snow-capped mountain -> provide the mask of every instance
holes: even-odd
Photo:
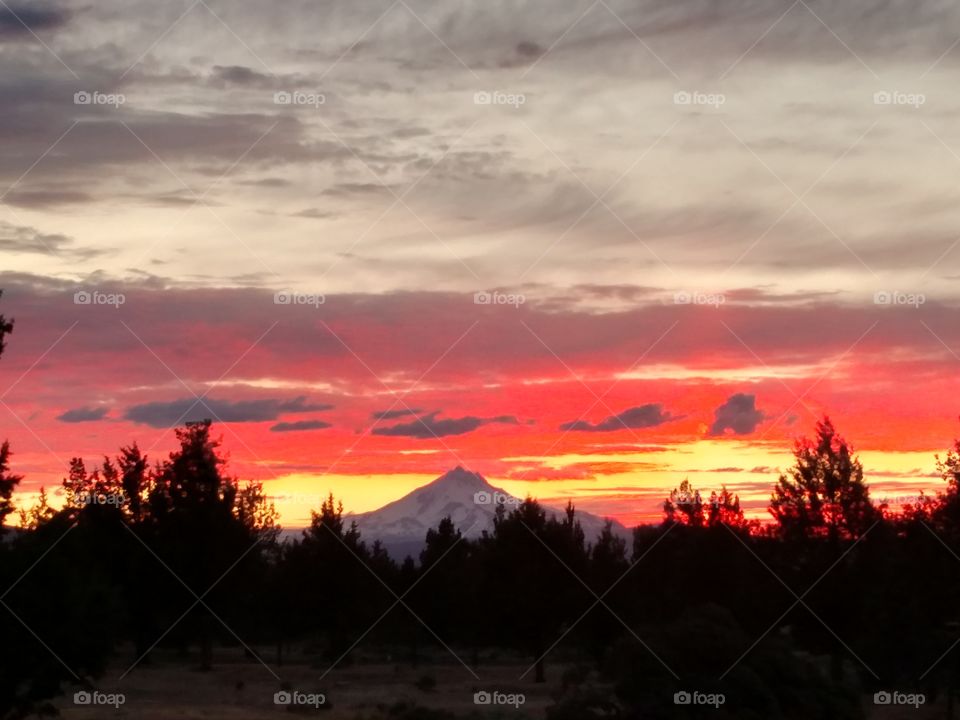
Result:
[[[375,511],[347,516],[346,521],[356,521],[364,541],[380,540],[392,556],[417,555],[422,548],[428,529],[435,528],[443,518],[449,516],[466,538],[478,538],[483,531],[492,529],[496,503],[505,504],[508,511],[522,501],[489,483],[479,474],[457,467],[430,483]],[[576,515],[581,524],[588,542],[594,541],[603,528],[606,519],[577,510]],[[613,521],[613,531],[626,539],[630,533],[622,524]],[[564,509],[543,505],[549,515],[562,515]]]

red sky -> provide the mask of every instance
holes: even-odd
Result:
[[[648,293],[617,310],[590,308],[588,289],[550,297],[533,295],[520,307],[475,305],[472,296],[433,292],[330,296],[319,306],[277,306],[268,291],[117,287],[126,297],[121,307],[74,305],[72,287],[8,282],[1,307],[17,324],[3,359],[5,434],[11,441],[25,492],[57,485],[71,456],[80,455],[90,462],[134,440],[156,460],[172,449],[172,423],[179,419],[220,418],[219,428],[235,474],[264,481],[291,525],[301,524],[321,496],[332,489],[355,512],[378,507],[460,463],[513,491],[546,499],[573,496],[583,508],[632,522],[655,519],[664,493],[685,478],[708,489],[726,482],[759,513],[779,469],[788,466],[793,438],[810,433],[815,419],[826,412],[861,452],[875,495],[892,496],[937,487],[933,454],[947,449],[957,434],[959,361],[948,348],[960,346],[952,308],[930,302],[920,309],[842,304],[826,298],[785,298],[733,292],[721,308],[680,305]],[[383,411],[402,413],[391,419],[373,419]]]

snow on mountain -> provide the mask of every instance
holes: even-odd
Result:
[[[505,504],[508,511],[522,501],[489,483],[479,474],[457,467],[432,482],[377,510],[345,517],[347,521],[355,521],[364,540],[368,542],[379,539],[393,556],[410,554],[415,556],[423,546],[428,529],[435,528],[443,518],[449,516],[466,538],[478,538],[483,531],[492,529],[496,503]],[[587,542],[593,542],[603,528],[606,519],[577,510],[576,516],[582,525]],[[629,530],[614,520],[613,527],[615,533],[625,538],[629,538]],[[564,513],[563,509],[543,505],[549,516],[558,516]]]

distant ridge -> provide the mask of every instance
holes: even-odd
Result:
[[[482,476],[458,466],[428,484],[377,510],[345,517],[346,522],[355,521],[365,542],[380,540],[393,557],[402,557],[409,554],[415,557],[423,547],[427,530],[436,527],[443,518],[449,516],[466,538],[477,538],[486,530],[492,530],[496,503],[506,504],[508,510],[520,503],[520,499],[492,485]],[[581,524],[588,542],[593,542],[603,529],[606,519],[577,510],[576,516]],[[627,539],[631,533],[621,524],[613,520],[613,532]],[[564,515],[564,509],[543,505],[549,516]]]

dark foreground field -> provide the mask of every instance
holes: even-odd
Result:
[[[454,660],[448,662],[438,659],[413,667],[408,662],[394,663],[380,655],[334,670],[321,679],[329,664],[301,659],[274,670],[283,678],[279,683],[264,666],[233,651],[220,651],[213,670],[201,672],[195,662],[163,653],[156,653],[151,663],[140,666],[121,681],[113,681],[129,666],[118,661],[107,671],[100,693],[123,693],[123,703],[118,706],[86,706],[74,704],[73,689],[54,703],[64,719],[133,718],[151,720],[223,718],[227,720],[250,720],[272,717],[317,715],[330,720],[469,720],[511,718],[516,720],[548,718],[572,677],[602,692],[606,687],[594,678],[581,676],[574,665],[552,665],[546,683],[536,684],[530,675],[519,681],[527,666],[521,660],[508,658],[475,666],[480,682]],[[866,718],[881,720],[948,718],[946,704],[930,700],[922,707],[875,707],[872,696],[862,697]],[[285,690],[324,694],[325,705],[291,708],[274,702],[274,695]],[[722,709],[676,706],[673,718],[738,717],[732,697]],[[477,706],[473,694],[485,690],[523,696],[522,706]]]
[[[136,718],[143,720],[210,718],[249,719],[288,715],[315,715],[332,720],[350,720],[472,718],[543,718],[555,692],[559,692],[562,667],[553,668],[551,683],[535,684],[531,674],[523,681],[517,679],[529,667],[518,661],[477,666],[480,682],[455,661],[412,667],[409,663],[395,664],[379,658],[369,664],[356,663],[333,671],[320,681],[330,663],[297,662],[274,669],[283,679],[279,683],[264,666],[230,651],[217,656],[214,670],[201,673],[195,664],[158,653],[151,664],[140,666],[120,682],[114,681],[129,666],[118,662],[107,672],[100,692],[124,694],[124,703],[118,707],[78,706],[73,703],[73,689],[55,704],[64,718]],[[294,709],[274,703],[274,695],[283,688],[324,695],[326,703],[320,707],[307,706]],[[474,704],[474,693],[485,690],[524,695],[522,707],[483,707]]]

